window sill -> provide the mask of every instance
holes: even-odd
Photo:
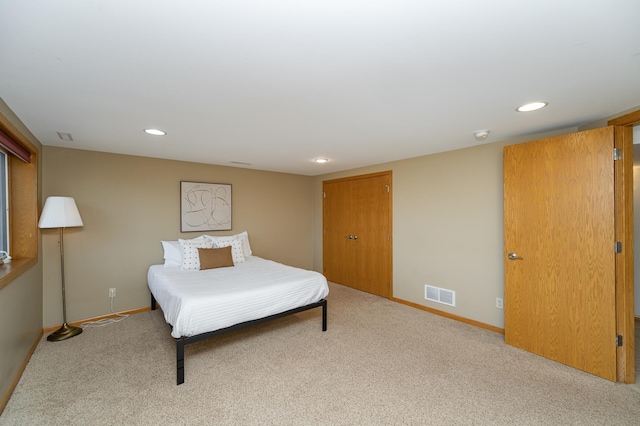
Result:
[[[23,258],[21,259],[14,259],[9,263],[0,265],[0,289],[5,287],[24,272],[37,263],[37,258]]]

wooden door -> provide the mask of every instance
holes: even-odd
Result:
[[[616,381],[616,302],[615,235],[614,128],[608,127],[511,146],[504,147],[505,335],[506,343],[610,380]]]
[[[324,195],[323,218],[324,237],[323,242],[324,273],[328,280],[385,297],[391,297],[391,172],[353,177],[325,182],[323,186]]]
[[[351,267],[355,262],[355,254],[353,250],[352,240],[348,238],[349,235],[353,236],[353,221],[350,214],[351,208],[352,181],[333,181],[323,183],[323,271],[327,280],[345,285],[352,286],[353,279],[350,275],[352,271]]]

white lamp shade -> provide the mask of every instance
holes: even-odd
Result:
[[[53,228],[76,227],[84,226],[76,205],[75,200],[71,197],[62,197],[54,196],[52,197],[48,197],[43,208],[38,227],[41,228]]]

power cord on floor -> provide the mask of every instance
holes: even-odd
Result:
[[[100,320],[87,322],[81,324],[82,329],[96,327],[100,327],[108,325],[119,322],[123,320],[130,315],[115,313],[113,309],[113,303],[114,297],[110,297],[110,306],[111,314],[116,316],[116,318],[105,318]]]

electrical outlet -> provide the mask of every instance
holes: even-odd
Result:
[[[109,291],[109,297],[112,298],[116,296],[116,288],[110,288]]]
[[[496,298],[496,308],[501,309],[503,309],[503,299],[501,298]]]

